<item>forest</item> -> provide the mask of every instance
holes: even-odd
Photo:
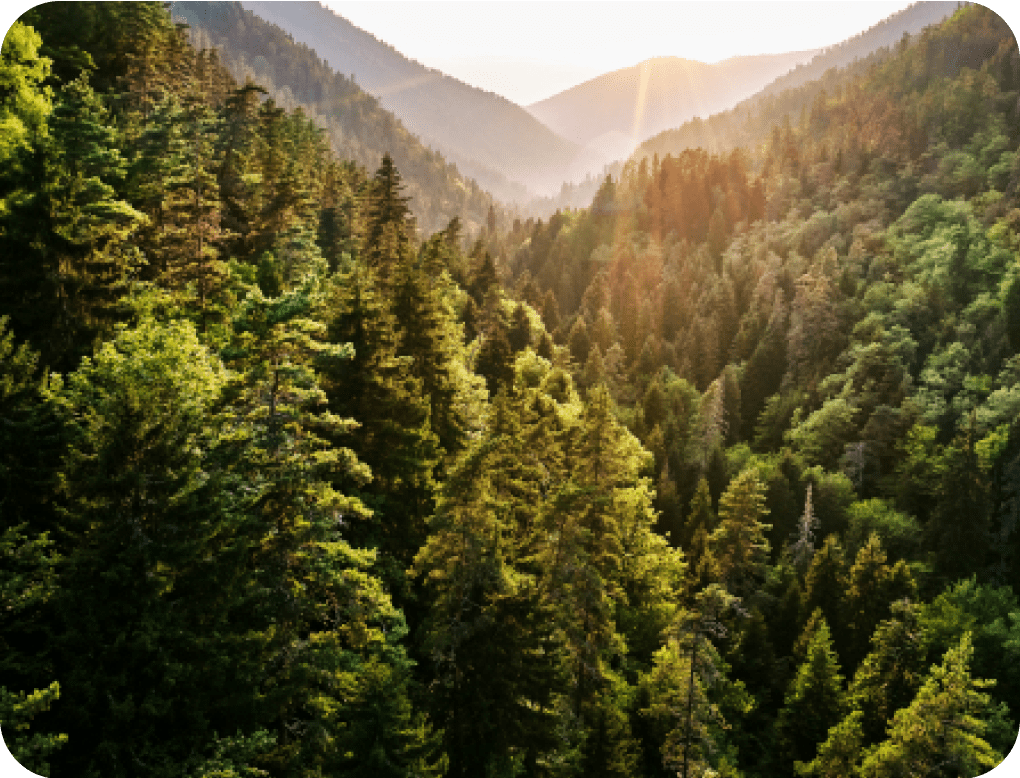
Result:
[[[249,77],[242,83],[157,2],[37,5],[9,30],[0,57],[0,717],[6,747],[36,774],[88,778],[513,778],[971,778],[994,768],[1015,746],[1020,721],[1020,54],[1012,31],[994,12],[973,4],[879,58],[798,88],[808,98],[741,127],[737,145],[636,155],[603,181],[589,206],[510,220],[490,202],[487,218],[421,226],[392,153],[371,168],[336,149],[336,134]],[[375,108],[331,74],[337,113]],[[457,185],[440,157],[422,157],[444,187]]]

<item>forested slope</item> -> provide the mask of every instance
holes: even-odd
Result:
[[[521,107],[499,95],[472,86],[408,58],[316,1],[300,2],[245,2],[244,7],[287,31],[296,40],[311,47],[338,72],[353,74],[360,86],[380,99],[381,104],[398,116],[406,126],[507,202],[523,202],[531,193],[551,191],[573,177],[578,165],[588,164],[587,159],[577,159],[581,149],[548,128]]]
[[[719,153],[740,147],[754,149],[762,143],[770,130],[787,116],[794,120],[821,95],[830,96],[890,57],[899,46],[923,33],[924,28],[937,24],[956,10],[960,3],[931,0],[915,3],[859,34],[818,54],[810,61],[777,78],[758,93],[727,110],[708,116],[704,114],[675,128],[666,130],[644,142],[633,155],[637,158],[678,154],[685,148],[701,148]]]
[[[695,151],[626,167],[585,209],[485,233],[465,254],[458,220],[423,241],[416,235],[399,171],[387,155],[374,173],[334,156],[313,123],[234,81],[212,53],[196,51],[158,3],[81,3],[74,19],[49,4],[31,9],[6,37],[0,62],[0,332],[0,722],[6,743],[27,767],[57,776],[202,778],[348,776],[700,776],[884,778],[909,774],[975,776],[995,766],[1016,743],[1020,686],[1020,361],[1019,52],[1010,30],[990,11],[971,5],[838,95],[826,96],[801,123],[775,127],[757,173],[745,154]]]
[[[339,159],[350,160],[370,169],[378,167],[384,154],[389,154],[404,175],[413,210],[420,226],[428,235],[443,228],[450,219],[457,215],[473,233],[486,221],[493,198],[434,149],[427,146],[382,104],[344,73],[331,68],[317,52],[293,40],[285,31],[242,8],[238,2],[177,2],[173,4],[173,16],[190,24],[192,40],[199,49],[216,48],[222,64],[240,84],[249,78],[263,86],[276,103],[290,112],[300,107],[304,114],[325,130],[333,150]]]

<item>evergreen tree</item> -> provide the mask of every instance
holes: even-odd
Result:
[[[720,680],[722,663],[711,641],[726,636],[723,615],[736,606],[736,599],[717,585],[711,585],[696,596],[693,609],[680,611],[671,630],[674,634],[654,656],[654,666],[647,679],[650,703],[643,714],[659,721],[666,733],[661,749],[663,764],[669,772],[686,778],[710,774],[717,748],[714,739],[719,730],[727,727],[717,707],[709,701],[708,690]]]
[[[496,324],[490,328],[488,336],[484,338],[476,360],[476,372],[485,379],[490,396],[495,394],[501,388],[507,391],[511,391],[513,387],[513,350],[504,327],[500,324]]]
[[[4,178],[9,181],[13,166],[18,166],[21,155],[31,150],[46,132],[46,119],[52,107],[50,90],[44,84],[50,73],[50,60],[39,55],[41,38],[33,28],[16,21],[8,31],[0,49],[0,78],[4,85],[4,92],[0,100],[0,168],[5,170]],[[11,193],[5,191],[0,194],[3,199]],[[0,198],[0,208],[4,202]]]
[[[710,535],[709,543],[720,580],[732,594],[742,597],[752,593],[762,576],[769,551],[769,544],[764,534],[772,527],[761,521],[768,513],[761,483],[753,470],[745,470],[735,478],[720,499],[719,508],[719,524]]]
[[[431,427],[445,453],[452,456],[464,447],[469,428],[474,422],[470,416],[472,387],[464,371],[459,328],[441,289],[428,277],[417,262],[409,259],[396,266],[394,277],[389,287],[380,282],[383,289],[391,288],[389,303],[400,333],[399,356],[411,358],[411,373],[421,382],[423,396],[429,399]]]
[[[848,640],[843,655],[851,667],[855,667],[867,651],[869,642],[877,624],[888,616],[890,604],[902,598],[915,595],[915,585],[906,565],[902,560],[894,566],[886,565],[886,557],[877,534],[872,534],[867,543],[859,552],[848,576],[848,587],[844,603],[848,633]]]
[[[432,475],[438,460],[437,441],[429,426],[429,404],[407,358],[398,356],[399,336],[394,319],[380,294],[372,271],[355,264],[351,271],[332,278],[323,307],[328,342],[338,346],[349,344],[351,353],[348,359],[322,359],[318,367],[330,411],[340,417],[356,419],[359,425],[333,439],[334,446],[347,446],[372,470],[371,484],[335,483],[346,492],[359,494],[364,503],[372,509],[372,518],[353,522],[346,536],[356,545],[379,548],[382,553],[380,562],[393,568],[386,576],[395,591],[403,591],[403,572],[410,564],[426,537],[426,519],[434,510],[436,484]]]
[[[415,561],[415,573],[422,577],[431,603],[426,642],[437,677],[431,691],[437,719],[443,724],[451,775],[506,774],[519,759],[533,767],[556,746],[552,699],[563,690],[560,669],[562,645],[553,631],[549,607],[542,597],[534,561],[538,509],[542,499],[542,478],[556,453],[543,446],[528,445],[532,435],[522,429],[521,406],[500,393],[493,402],[486,436],[464,453],[446,479],[428,541]]]
[[[901,601],[893,604],[893,616],[879,625],[871,639],[871,650],[858,667],[848,692],[851,707],[861,713],[858,718],[859,738],[863,746],[870,746],[882,741],[887,726],[896,711],[908,706],[924,680],[928,647],[928,641],[918,622],[917,607],[908,601]]]
[[[48,710],[60,697],[60,686],[56,680],[27,694],[10,689],[46,683],[51,676],[44,657],[45,632],[39,628],[53,616],[45,610],[57,586],[55,571],[60,562],[51,539],[37,528],[46,524],[40,515],[47,506],[29,497],[33,490],[51,493],[55,485],[56,462],[47,462],[45,437],[53,431],[39,394],[35,371],[37,356],[23,344],[15,351],[12,333],[7,330],[7,317],[0,317],[0,557],[5,561],[0,569],[0,598],[5,604],[0,620],[0,678],[0,723],[3,727],[5,744],[20,763],[33,771],[49,774],[48,756],[63,745],[67,734],[40,733],[32,724],[35,716]],[[43,451],[25,451],[25,443],[37,445]]]
[[[805,576],[804,598],[803,605],[805,614],[812,613],[820,608],[827,622],[833,625],[839,624],[843,613],[843,602],[847,587],[847,573],[846,564],[842,548],[837,537],[832,534],[826,538],[821,547],[815,554]]]
[[[236,314],[235,339],[228,351],[237,372],[226,392],[227,445],[221,450],[229,471],[249,486],[248,511],[256,537],[253,589],[239,615],[256,629],[261,644],[260,664],[280,671],[269,680],[263,703],[278,741],[265,763],[284,773],[310,767],[327,772],[342,763],[348,770],[364,772],[382,760],[405,765],[427,755],[427,730],[409,719],[399,695],[408,693],[409,666],[399,642],[407,632],[403,618],[370,570],[375,553],[354,548],[344,536],[345,525],[369,513],[357,495],[337,491],[332,484],[366,483],[372,474],[350,449],[329,444],[356,424],[328,411],[315,366],[350,357],[350,348],[325,341],[326,326],[308,317],[320,304],[315,283],[310,282],[274,301],[253,289]],[[378,663],[388,666],[394,705],[371,712],[386,721],[389,728],[368,738],[363,727],[365,696],[378,688]]]
[[[826,739],[829,728],[838,722],[845,707],[843,681],[833,647],[828,625],[822,617],[807,646],[804,659],[787,693],[784,707],[780,712],[776,725],[779,741],[788,763],[812,761],[818,745]]]
[[[369,266],[376,271],[384,287],[388,284],[397,264],[404,263],[413,251],[410,241],[414,234],[414,226],[408,205],[408,198],[403,195],[401,177],[388,153],[383,156],[381,164],[373,179],[368,195],[368,216],[365,257]]]
[[[522,303],[517,303],[514,307],[507,336],[511,350],[515,353],[519,352],[530,346],[531,342],[531,326],[528,314]]]
[[[969,633],[963,637],[958,645],[947,652],[940,665],[932,666],[930,674],[908,707],[897,711],[888,729],[888,739],[867,753],[859,774],[865,778],[875,778],[913,773],[941,777],[979,774],[997,765],[1002,759],[982,737],[987,727],[985,718],[988,708],[988,695],[981,690],[995,683],[972,678],[969,667],[973,651]]]
[[[121,183],[125,166],[117,147],[117,138],[101,100],[83,76],[63,87],[48,120],[48,131],[42,154],[25,174],[43,177],[8,215],[13,228],[5,234],[9,252],[5,274],[11,286],[8,310],[16,327],[40,349],[44,363],[64,369],[73,367],[79,358],[91,350],[97,338],[110,332],[114,321],[125,316],[119,303],[142,259],[128,241],[145,217],[117,196],[115,186]]]

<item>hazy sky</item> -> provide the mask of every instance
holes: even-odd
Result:
[[[810,50],[835,44],[862,31],[910,4],[908,0],[831,2],[593,2],[589,0],[513,2],[439,2],[424,0],[377,2],[323,0],[327,6],[411,58],[526,106],[599,74],[629,66],[654,56],[677,56],[709,63],[739,55]]]

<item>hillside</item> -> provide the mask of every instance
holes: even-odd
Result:
[[[809,60],[814,52],[797,52],[785,54],[737,57],[713,64],[672,57],[650,59],[631,67],[604,74],[527,107],[529,112],[559,134],[583,146],[589,146],[601,153],[606,161],[626,157],[639,142],[665,129],[678,126],[694,116],[706,116],[731,107],[739,101],[756,93],[778,76]]]
[[[428,148],[370,94],[323,62],[316,52],[292,40],[286,32],[243,9],[238,2],[178,2],[173,5],[174,18],[189,24],[191,38],[198,48],[216,48],[220,60],[240,84],[249,78],[265,88],[276,103],[288,109],[299,109],[326,131],[333,149],[340,158],[352,160],[369,169],[377,168],[385,152],[390,154],[403,173],[419,226],[426,234],[443,229],[455,215],[473,232],[486,221],[493,198],[434,149]]]
[[[288,32],[298,42],[309,46],[337,72],[351,75],[363,89],[374,95],[412,131],[502,198],[517,195],[509,199],[523,199],[512,184],[522,184],[537,193],[551,193],[573,174],[580,150],[571,142],[561,138],[520,107],[502,97],[468,85],[410,59],[316,2],[243,2],[244,7]]]
[[[821,95],[829,95],[892,56],[894,45],[901,45],[905,36],[916,37],[924,28],[942,21],[959,7],[958,2],[918,2],[855,36],[816,55],[807,63],[774,80],[759,92],[729,109],[712,115],[705,114],[645,140],[634,153],[635,159],[679,153],[686,148],[704,148],[719,153],[739,147],[756,148],[775,124],[780,124],[787,115],[793,121]]]

